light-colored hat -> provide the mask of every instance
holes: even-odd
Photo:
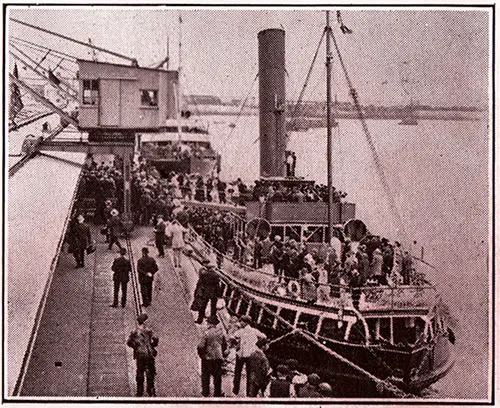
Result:
[[[114,209],[111,211],[111,215],[114,216],[118,215],[119,214],[118,210]]]

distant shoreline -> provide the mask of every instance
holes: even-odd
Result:
[[[487,112],[479,110],[475,111],[453,110],[416,110],[413,115],[419,120],[435,120],[458,121],[479,121],[487,116]],[[258,107],[249,107],[241,110],[237,107],[225,105],[190,105],[189,108],[193,114],[204,116],[216,115],[221,116],[235,116],[239,115],[248,116],[257,116],[259,112]],[[405,116],[401,111],[385,110],[380,109],[375,111],[369,110],[363,111],[363,118],[368,119],[395,120],[401,120]],[[322,127],[326,126],[326,115],[319,116],[318,114],[298,117],[296,119],[298,127],[302,127],[307,125],[307,127]],[[360,117],[357,112],[349,111],[338,111],[332,115],[334,119],[359,119]]]

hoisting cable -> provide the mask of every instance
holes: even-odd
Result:
[[[221,156],[228,146],[228,141],[233,134],[237,124],[240,118],[253,90],[255,84],[259,76],[258,72],[252,82],[247,94],[242,102],[234,123],[235,126],[232,126],[226,137],[224,138],[221,149],[219,153]],[[235,165],[233,163],[228,170],[231,171]]]
[[[135,58],[129,57],[119,53],[110,50],[77,40],[59,33],[54,32],[19,20],[12,18],[9,20],[43,32],[59,37],[64,39],[99,51],[130,61],[134,66],[138,66],[137,60]]]
[[[323,32],[317,48],[315,53],[311,64],[307,73],[305,81],[298,98],[292,113],[291,121],[292,128],[295,124],[294,120],[297,116],[301,107],[302,100],[305,92],[316,61],[318,55],[324,38],[326,33],[326,28]]]
[[[240,118],[245,107],[252,92],[259,75],[257,73],[252,82],[248,92],[245,97],[241,105],[240,106],[238,113],[235,120],[235,126],[238,122],[239,118]],[[221,150],[221,154],[227,146],[227,142],[232,135],[236,126],[231,128],[231,129],[226,137],[223,142],[223,146]]]
[[[396,217],[399,229],[404,241],[408,243],[408,237],[405,230],[403,221],[391,192],[391,190],[388,183],[374,143],[368,128],[362,111],[361,106],[357,92],[352,83],[335,37],[332,30],[330,32],[331,36],[345,77],[348,85],[350,94],[352,98],[362,125],[365,136],[374,159],[376,169],[386,195],[388,199],[389,205],[394,216]]]
[[[70,62],[76,63],[77,57],[73,55],[68,54],[61,51],[55,50],[45,46],[17,37],[12,36],[14,37],[10,37],[10,41],[17,41],[22,43],[26,43],[24,45],[29,48],[35,49],[39,51],[45,50],[49,50],[54,54],[58,54],[67,57],[69,57],[65,59]]]

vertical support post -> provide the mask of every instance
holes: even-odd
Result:
[[[333,229],[334,221],[333,217],[332,176],[332,140],[331,117],[331,62],[333,57],[331,51],[331,47],[330,43],[331,39],[331,30],[329,16],[329,11],[326,11],[326,25],[325,29],[326,33],[326,60],[327,76],[326,80],[327,92],[326,110],[327,120],[327,183],[328,205],[328,244],[331,244],[333,235]]]
[[[125,231],[127,234],[132,230],[133,224],[131,208],[131,182],[132,178],[131,169],[131,152],[129,149],[125,149],[123,156],[123,166],[124,188],[124,210],[122,216],[122,220]]]

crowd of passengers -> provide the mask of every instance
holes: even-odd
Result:
[[[352,242],[340,233],[331,246],[324,244],[318,248],[309,249],[307,243],[300,243],[293,239],[276,235],[272,237],[268,234],[262,237],[251,238],[235,227],[234,219],[226,213],[217,210],[192,208],[187,211],[190,224],[198,233],[222,255],[228,256],[238,263],[265,271],[271,270],[279,282],[272,290],[283,296],[300,297],[304,300],[314,304],[318,299],[318,290],[320,286],[320,276],[326,276],[326,282],[330,287],[330,296],[340,297],[342,288],[350,288],[355,306],[357,307],[361,293],[358,288],[368,286],[422,285],[424,278],[417,273],[411,254],[403,249],[399,242],[391,243],[385,238],[374,236],[367,236],[359,242]],[[217,260],[221,267],[222,256]]]
[[[178,143],[168,144],[161,146],[155,146],[144,142],[141,147],[141,152],[144,157],[159,158],[187,159],[193,156],[199,158],[208,156],[213,157],[216,153],[212,150],[206,148],[195,143],[189,144],[191,145]]]
[[[106,202],[112,202],[115,208],[123,208],[123,192],[124,184],[122,172],[122,163],[119,159],[109,162],[101,162],[99,165],[90,155],[84,164],[79,185],[78,197],[95,200],[95,214],[94,219],[96,223],[103,223],[106,219],[105,213],[106,211]],[[81,207],[85,206],[85,203],[80,203]]]
[[[324,243],[318,248],[309,249],[307,244],[288,237],[273,235],[250,237],[237,227],[234,216],[227,211],[203,208],[188,207],[183,210],[183,223],[187,222],[210,244],[218,251],[218,266],[222,267],[223,255],[230,256],[233,260],[256,269],[272,270],[278,279],[279,285],[273,289],[281,295],[299,296],[309,302],[317,302],[321,273],[326,276],[326,284],[330,285],[330,296],[339,297],[343,288],[350,288],[356,305],[360,294],[357,288],[368,286],[418,285],[423,283],[423,277],[416,273],[411,254],[403,249],[399,242],[390,243],[387,239],[369,235],[359,242],[352,242],[340,232],[330,247]],[[136,223],[144,225],[154,224],[155,216],[161,213],[166,221],[172,220],[181,207],[180,200],[190,200],[228,203],[237,201],[240,195],[256,197],[274,197],[281,188],[273,183],[266,184],[256,181],[252,191],[239,179],[229,185],[216,178],[204,177],[197,174],[170,173],[163,179],[155,168],[139,161],[140,165],[133,168],[132,198],[132,209]],[[105,200],[111,196],[121,199],[120,190],[123,186],[123,177],[114,165],[97,164],[93,162],[84,169],[82,191],[95,196],[98,208],[106,208]],[[324,186],[309,185],[311,197],[319,198]],[[120,208],[118,203],[114,208]]]

